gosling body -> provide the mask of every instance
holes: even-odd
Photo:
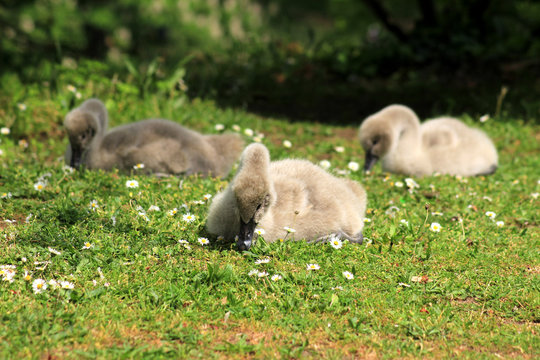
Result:
[[[414,112],[408,107],[401,105],[391,105],[368,117],[360,126],[359,137],[361,144],[366,152],[365,170],[370,170],[377,161],[381,160],[383,170],[394,173],[417,176],[429,175],[435,173],[466,176],[483,175],[494,173],[498,165],[498,157],[496,149],[490,138],[481,130],[469,127],[459,120],[451,117],[442,117],[430,120],[422,124]]]
[[[265,230],[263,236],[266,241],[273,242],[279,239],[306,239],[310,241],[322,241],[333,235],[355,242],[362,242],[362,234],[367,198],[366,193],[362,186],[354,181],[335,177],[309,161],[292,159],[271,162],[268,150],[262,144],[253,144],[244,149],[239,169],[229,186],[215,197],[210,207],[207,222],[207,229],[211,234],[231,240],[236,238],[239,249],[244,250],[251,246],[255,227]]]
[[[150,119],[120,126],[107,132],[108,117],[106,109],[102,102],[96,99],[90,99],[66,115],[65,124],[70,141],[66,151],[66,162],[73,167],[84,166],[89,169],[111,170],[116,168],[125,172],[131,172],[137,164],[145,164],[140,172],[162,174],[187,175],[198,173],[207,176],[224,176],[229,172],[232,165],[238,158],[243,148],[243,140],[236,134],[204,135],[186,128],[172,121],[161,119]]]

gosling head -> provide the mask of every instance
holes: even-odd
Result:
[[[362,125],[360,129],[359,136],[360,142],[365,151],[365,156],[364,171],[370,171],[377,161],[390,151],[391,145],[392,143],[391,132],[386,124],[373,121],[369,122],[369,117]]]
[[[260,222],[269,209],[275,198],[274,192],[269,173],[270,159],[269,153],[265,146],[258,144],[250,144],[244,151],[241,158],[240,168],[233,182],[233,191],[236,199],[240,220],[240,227],[238,231],[237,245],[240,250],[248,250],[252,245],[255,228]]]
[[[69,165],[74,168],[79,168],[84,161],[93,139],[99,130],[99,122],[94,113],[78,109],[76,109],[67,114],[64,124],[67,130],[71,148],[71,158],[69,159]]]

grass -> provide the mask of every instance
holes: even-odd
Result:
[[[538,236],[539,149],[540,126],[515,119],[497,118],[481,124],[475,117],[464,115],[461,119],[485,130],[494,140],[500,155],[500,170],[491,177],[462,178],[437,176],[415,179],[420,187],[409,192],[403,176],[384,174],[379,167],[370,175],[348,170],[344,175],[363,183],[369,196],[364,245],[346,243],[338,250],[327,244],[310,245],[303,241],[267,244],[261,239],[250,252],[238,253],[233,246],[212,240],[208,246],[199,245],[198,237],[207,237],[204,227],[209,201],[204,198],[225,187],[229,179],[179,178],[161,178],[96,171],[67,171],[63,166],[63,152],[67,143],[61,123],[69,108],[94,94],[107,100],[112,126],[154,116],[173,119],[200,132],[216,133],[215,124],[223,124],[228,132],[237,124],[242,134],[247,127],[265,135],[262,142],[268,146],[274,159],[293,157],[331,161],[331,171],[341,175],[351,161],[362,162],[363,153],[356,139],[356,128],[297,122],[255,116],[240,110],[220,109],[210,102],[189,99],[175,89],[139,97],[131,81],[90,77],[86,83],[72,75],[60,76],[53,90],[41,84],[24,86],[11,79],[13,91],[0,93],[0,126],[10,127],[10,134],[1,135],[0,219],[0,265],[16,265],[13,282],[0,281],[0,358],[198,358],[416,358],[537,358],[540,354],[538,335],[540,318]],[[72,282],[74,289],[49,288],[37,294],[31,289],[34,279]],[[128,180],[138,180],[138,188],[125,187]],[[197,218],[191,222],[182,220],[187,211]],[[442,227],[439,233],[429,230],[434,221]],[[309,263],[321,265],[319,270],[307,271]],[[40,192],[33,186],[41,180],[45,185]],[[347,281],[342,272],[349,271],[355,278]],[[291,148],[282,146],[284,139],[293,143]],[[489,210],[496,213],[494,220],[485,215]],[[160,211],[148,211],[151,205],[159,206]],[[179,210],[173,217],[167,213],[174,208]],[[270,262],[257,264],[263,258]]]

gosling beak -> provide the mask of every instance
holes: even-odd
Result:
[[[364,167],[364,171],[369,171],[375,164],[378,160],[379,159],[378,156],[374,155],[369,149],[367,152],[366,150],[365,162]]]
[[[77,169],[81,166],[82,152],[83,151],[79,148],[72,147],[70,163],[70,167]]]
[[[241,219],[240,232],[237,241],[237,246],[240,251],[244,251],[249,250],[252,245],[253,235],[254,237],[254,231],[257,224],[255,222],[253,218],[246,223]]]

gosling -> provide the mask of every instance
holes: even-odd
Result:
[[[364,188],[355,181],[335,177],[307,160],[289,159],[271,162],[269,153],[265,145],[254,143],[247,147],[242,154],[238,171],[228,187],[216,195],[210,206],[206,227],[210,234],[223,237],[231,241],[236,238],[237,247],[242,251],[251,248],[256,227],[264,229],[263,239],[270,242],[291,237],[297,239],[306,239],[312,242],[323,241],[335,236],[359,243],[363,240],[362,234],[367,198]]]
[[[135,166],[143,164],[142,172],[166,175],[188,175],[197,173],[206,176],[225,176],[241,153],[244,143],[238,134],[203,135],[171,121],[160,119],[149,119],[117,127],[107,132],[108,114],[104,105],[99,99],[89,99],[80,106],[67,114],[64,124],[67,130],[69,141],[65,156],[66,163],[75,168],[82,166],[91,169],[111,170],[116,168],[124,172],[133,171]]]
[[[391,105],[370,116],[361,124],[359,132],[359,141],[366,152],[364,170],[369,171],[380,158],[382,162],[382,167],[385,171],[407,175],[420,176],[429,175],[435,173],[466,176],[487,175],[495,172],[498,165],[498,157],[496,149],[492,141],[483,131],[469,127],[457,119],[448,117],[437,118],[426,122],[421,125],[417,116],[410,108],[402,105]]]

